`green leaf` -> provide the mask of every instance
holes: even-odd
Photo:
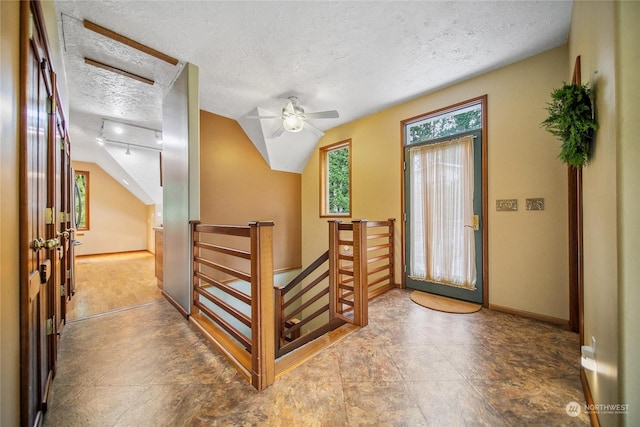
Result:
[[[594,118],[591,100],[591,91],[587,85],[568,84],[565,82],[562,88],[554,89],[551,95],[552,101],[547,104],[548,117],[541,124],[547,131],[562,141],[559,158],[564,162],[575,168],[583,167],[588,162],[591,142],[594,134],[598,127],[597,123]]]

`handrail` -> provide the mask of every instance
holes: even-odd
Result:
[[[329,255],[329,251],[327,251],[319,257],[311,264],[304,270],[300,273],[286,285],[282,289],[283,293],[286,293],[292,288],[301,282],[307,276],[321,265],[328,260]]]
[[[250,237],[250,232],[251,226],[221,225],[202,224],[198,222],[199,223],[195,223],[195,232],[200,232],[204,233],[226,235],[244,237]]]
[[[276,317],[276,353],[279,357],[342,325],[345,321],[335,321],[331,313],[331,290],[329,284],[329,267],[324,267],[329,259],[329,250],[321,255],[286,285],[281,287],[275,287]]]

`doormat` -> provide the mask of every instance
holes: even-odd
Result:
[[[410,296],[411,300],[420,305],[430,309],[449,313],[466,314],[476,312],[481,309],[481,305],[479,304],[463,301],[441,296],[418,291],[413,291]]]

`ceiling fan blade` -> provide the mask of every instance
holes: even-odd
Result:
[[[305,113],[305,117],[308,118],[314,119],[323,118],[339,118],[339,113],[335,110],[331,110],[329,111],[317,112],[309,113]]]
[[[305,121],[304,124],[304,129],[311,131],[313,134],[319,137],[322,137],[324,134],[324,132],[323,132],[319,129]]]
[[[282,124],[281,124],[276,131],[272,134],[272,138],[275,138],[281,136],[285,130]]]
[[[246,115],[245,118],[250,119],[270,119],[281,118],[281,116],[264,116],[250,115]]]

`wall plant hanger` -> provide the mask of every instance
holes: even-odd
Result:
[[[571,84],[565,83],[561,88],[553,90],[551,94],[552,102],[548,104],[547,110],[550,116],[540,124],[548,131],[562,140],[561,151],[558,157],[565,163],[577,169],[582,167],[589,161],[590,148],[594,133],[598,128],[594,115],[591,99],[591,89],[586,85]]]

